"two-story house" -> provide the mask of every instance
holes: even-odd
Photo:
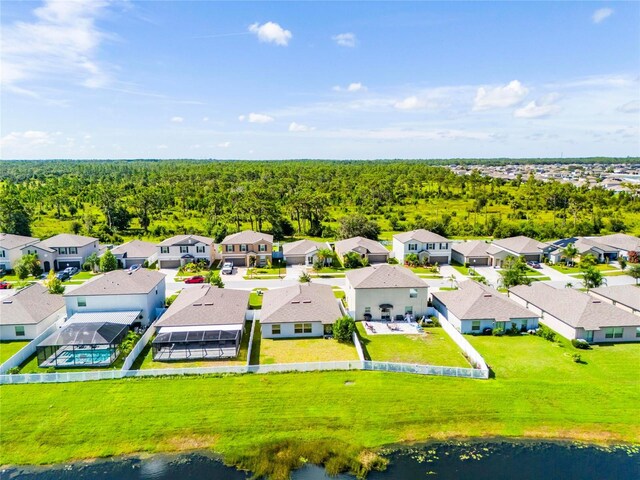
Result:
[[[26,246],[21,249],[22,255],[34,253],[39,257],[43,270],[47,272],[52,269],[56,271],[71,267],[81,268],[87,258],[93,253],[98,254],[99,250],[98,239],[96,238],[70,234],[60,234],[37,243]]]
[[[0,233],[0,271],[5,271],[12,270],[18,261],[23,256],[22,248],[38,243],[40,239],[31,237],[4,233]]]
[[[408,232],[397,234],[393,236],[393,250],[395,258],[403,265],[407,255],[412,254],[417,254],[421,262],[426,261],[431,264],[448,264],[451,260],[451,248],[452,242],[448,239],[436,233],[421,229]]]
[[[219,254],[223,262],[232,262],[234,266],[249,266],[252,264],[261,266],[266,264],[272,260],[273,235],[248,230],[244,231],[229,235],[221,242]]]
[[[214,253],[213,246],[213,239],[207,237],[196,235],[178,235],[167,239],[157,245],[158,253],[157,259],[159,268],[178,268],[188,263],[204,261],[208,264],[212,263]]]

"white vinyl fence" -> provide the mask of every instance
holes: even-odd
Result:
[[[352,335],[353,335],[353,342],[358,354],[359,359],[364,362],[366,359],[363,350],[357,331],[354,331]]]
[[[4,374],[13,367],[18,367],[23,363],[31,356],[36,353],[36,349],[37,345],[53,333],[66,321],[66,317],[60,319],[49,327],[3,363],[0,366],[0,374]]]
[[[251,361],[251,357],[253,342],[254,337],[256,328],[257,318],[258,315],[255,314],[255,312],[259,312],[259,310],[253,310],[254,314],[252,317],[252,323],[249,340],[248,346],[247,357],[247,366],[249,366]]]
[[[439,321],[442,327],[452,339],[464,352],[471,363],[480,371],[485,371],[488,379],[489,369],[484,359],[480,354],[464,337],[440,312],[436,312]]]
[[[133,365],[135,361],[147,345],[153,336],[156,332],[156,327],[152,323],[148,328],[133,348],[129,354],[126,358],[123,364],[122,369],[124,371],[130,370]]]

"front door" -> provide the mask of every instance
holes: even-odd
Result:
[[[382,308],[381,311],[381,319],[384,321],[390,321],[391,319],[391,310],[388,308]]]
[[[586,330],[586,336],[585,340],[590,343],[594,342],[593,341],[594,335],[594,331],[592,330]]]

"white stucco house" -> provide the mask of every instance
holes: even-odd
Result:
[[[178,235],[167,239],[156,245],[158,265],[160,269],[167,268],[178,268],[188,263],[204,261],[208,264],[212,263],[215,253],[213,247],[213,239],[197,235]]]
[[[522,332],[538,328],[539,317],[505,295],[489,287],[472,280],[468,280],[459,283],[459,290],[432,292],[432,305],[441,314],[459,331],[466,334],[481,334],[485,328],[508,330],[514,328]]]
[[[51,295],[44,286],[38,284],[32,284],[1,300],[0,305],[0,341],[17,340],[33,340],[51,325],[66,315],[64,298],[60,295]]]
[[[137,312],[133,322],[142,326],[148,325],[156,319],[160,310],[164,308],[165,296],[165,275],[155,270],[141,269],[134,272],[118,270],[107,273],[80,286],[76,289],[64,294],[67,314],[70,319],[76,314],[108,312]]]
[[[534,261],[538,262],[542,261],[544,250],[549,247],[548,243],[538,241],[529,237],[523,236],[517,236],[496,240],[486,249],[489,256],[489,264],[497,267],[501,267],[507,258],[513,257],[517,258],[522,256],[527,261]]]
[[[80,269],[88,257],[93,253],[99,254],[99,244],[97,238],[71,234],[59,234],[45,240],[32,244],[26,246],[21,249],[23,255],[34,253],[38,256],[44,271],[47,272],[52,269],[56,271],[64,269],[68,267],[75,267]]]
[[[267,290],[264,294],[260,318],[262,337],[271,339],[290,338],[319,337],[331,334],[333,325],[343,315],[331,286],[312,283],[306,283],[282,288]]]
[[[378,241],[362,237],[353,237],[347,239],[336,241],[334,247],[336,253],[342,261],[345,254],[353,252],[357,254],[362,258],[366,258],[370,264],[377,263],[385,263],[389,260],[390,251]]]
[[[509,289],[509,297],[541,317],[539,321],[568,339],[583,339],[590,343],[634,342],[640,341],[640,317],[611,304],[587,294],[571,288],[557,289],[541,282],[534,282],[531,286],[521,285]]]
[[[143,265],[145,261],[150,265],[157,261],[159,252],[156,244],[136,239],[114,247],[111,251],[117,260],[120,267],[125,268],[138,264]]]
[[[640,238],[635,236],[621,233],[615,233],[617,234],[606,235],[599,237],[595,237],[599,242],[610,247],[616,251],[618,257],[622,257],[628,260],[630,251],[640,255]]]
[[[640,288],[634,285],[621,285],[617,286],[612,286],[600,287],[589,290],[588,293],[592,296],[636,315],[640,315]]]
[[[408,269],[398,265],[380,264],[347,272],[346,277],[346,296],[350,314],[357,320],[393,320],[399,318],[403,318],[408,314],[416,318],[427,315],[428,309],[428,284]]]
[[[490,256],[487,252],[489,244],[481,240],[470,240],[472,241],[459,242],[452,244],[452,260],[462,265],[469,264],[469,266],[484,266],[489,265]]]
[[[399,263],[404,264],[406,255],[413,254],[418,255],[420,261],[426,261],[431,264],[448,264],[451,260],[451,241],[439,234],[422,229],[393,235],[393,252],[395,257]]]
[[[12,270],[23,254],[22,249],[30,245],[38,243],[40,239],[31,237],[4,233],[0,233],[0,271],[7,271]]]
[[[318,259],[318,252],[321,250],[327,250],[332,251],[328,243],[324,242],[318,242],[306,239],[303,239],[298,241],[283,244],[282,249],[283,256],[286,260],[287,265],[301,265],[312,266]]]

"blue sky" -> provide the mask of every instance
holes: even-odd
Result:
[[[216,158],[249,159],[312,158],[396,158],[640,156],[640,3],[636,2],[443,2],[147,2],[94,0],[89,2],[2,2],[1,158]]]

